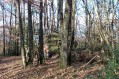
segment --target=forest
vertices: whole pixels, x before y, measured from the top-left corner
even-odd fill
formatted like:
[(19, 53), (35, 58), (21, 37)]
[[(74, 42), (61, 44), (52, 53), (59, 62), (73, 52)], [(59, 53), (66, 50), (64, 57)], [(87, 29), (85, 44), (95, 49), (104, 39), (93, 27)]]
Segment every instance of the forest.
[(119, 0), (0, 0), (0, 58), (0, 79), (119, 79)]

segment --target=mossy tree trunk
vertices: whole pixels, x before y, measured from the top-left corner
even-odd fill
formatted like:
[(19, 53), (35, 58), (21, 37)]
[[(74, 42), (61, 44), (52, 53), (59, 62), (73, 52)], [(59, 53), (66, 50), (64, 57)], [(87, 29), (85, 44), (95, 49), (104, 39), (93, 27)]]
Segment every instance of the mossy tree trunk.
[(60, 24), (59, 22), (60, 26), (60, 30), (61, 28), (60, 35), (61, 41), (60, 54), (60, 67), (64, 66), (65, 64), (65, 63), (61, 61), (64, 61), (64, 59), (63, 55), (64, 57), (63, 53), (64, 55), (62, 44), (63, 46), (63, 40), (62, 42), (63, 38), (63, 0), (59, 0), (58, 5), (58, 7), (59, 11), (58, 9), (59, 13), (59, 18), (60, 16), (59, 20)]
[(63, 1), (61, 0), (60, 3), (61, 1), (60, 6), (61, 6), (60, 9), (61, 7), (60, 14), (60, 20), (61, 34), (61, 52), (60, 50), (61, 62), (60, 63), (61, 67), (66, 67), (72, 63), (70, 63), (71, 61), (71, 51), (70, 53), (71, 49), (70, 51), (71, 37), (71, 18), (72, 14), (71, 16), (72, 11), (71, 13), (72, 7), (72, 0), (66, 0), (65, 6), (65, 10), (64, 19), (63, 18), (63, 6), (62, 8), (63, 4)]

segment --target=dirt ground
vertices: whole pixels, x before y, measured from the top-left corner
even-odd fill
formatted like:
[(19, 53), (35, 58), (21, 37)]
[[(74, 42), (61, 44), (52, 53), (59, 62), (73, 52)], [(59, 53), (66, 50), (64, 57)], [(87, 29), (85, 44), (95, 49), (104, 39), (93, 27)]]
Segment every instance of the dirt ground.
[(0, 79), (89, 79), (85, 77), (92, 76), (93, 78), (94, 79), (98, 79), (97, 76), (98, 73), (97, 73), (103, 66), (104, 65), (98, 64), (93, 65), (93, 64), (90, 66), (87, 65), (87, 67), (83, 68), (83, 64), (81, 63), (77, 63), (79, 62), (72, 64), (73, 65), (64, 69), (59, 68), (58, 63), (58, 59), (56, 57), (50, 58), (52, 59), (47, 60), (46, 64), (37, 66), (33, 65), (35, 66), (30, 66), (25, 69), (23, 68), (21, 58), (20, 56), (14, 56), (8, 57), (0, 56)]

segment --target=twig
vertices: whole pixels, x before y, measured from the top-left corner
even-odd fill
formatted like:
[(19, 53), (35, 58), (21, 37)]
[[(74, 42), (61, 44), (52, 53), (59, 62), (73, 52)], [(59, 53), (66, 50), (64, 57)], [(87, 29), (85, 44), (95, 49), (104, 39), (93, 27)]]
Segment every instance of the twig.
[(90, 62), (96, 58), (98, 54), (94, 56), (91, 60), (84, 64), (81, 68), (83, 68), (89, 64)]

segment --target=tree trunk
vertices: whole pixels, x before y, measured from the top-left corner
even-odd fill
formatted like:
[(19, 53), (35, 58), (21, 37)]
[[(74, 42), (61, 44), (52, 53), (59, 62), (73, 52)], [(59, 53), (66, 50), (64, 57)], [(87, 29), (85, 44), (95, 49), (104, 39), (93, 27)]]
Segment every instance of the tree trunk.
[(8, 50), (9, 55), (13, 55), (12, 52), (13, 52), (12, 49), (12, 41), (11, 37), (12, 31), (12, 23), (11, 25), (12, 21), (12, 4), (11, 6), (11, 10), (10, 23), (9, 34), (10, 34), (9, 41), (9, 52)]
[(69, 64), (71, 64), (71, 52), (73, 49), (75, 36), (75, 2), (76, 4), (75, 0), (72, 0), (72, 5), (71, 10), (72, 8), (71, 12), (73, 12), (69, 14), (73, 15), (71, 17), (71, 30), (69, 36), (70, 34), (70, 41), (69, 42), (71, 43), (69, 49), (70, 50), (69, 53), (70, 53), (68, 61), (69, 61)]
[(22, 20), (20, 10), (20, 0), (17, 0), (18, 12), (18, 14), (19, 18), (18, 16), (19, 22), (20, 34), (20, 46), (21, 50), (20, 48), (21, 52), (23, 65), (25, 68), (27, 64), (26, 63), (26, 53), (24, 45), (24, 38), (23, 31)]
[(61, 41), (60, 54), (60, 67), (64, 67), (65, 63), (61, 61), (64, 61), (64, 59), (63, 55), (64, 57), (63, 53), (64, 55), (62, 44), (63, 46), (63, 0), (59, 0), (59, 8), (58, 6), (59, 11), (59, 15), (60, 19), (59, 17), (60, 27), (61, 31), (59, 32), (61, 32), (60, 35)]
[[(72, 8), (72, 0), (67, 0), (67, 4), (65, 5), (68, 6), (64, 9), (66, 9), (65, 12), (66, 12), (66, 16), (68, 21), (67, 22), (67, 27), (66, 25), (68, 33), (68, 34), (67, 38), (68, 36), (67, 43), (68, 50), (67, 53), (67, 64), (70, 65), (71, 65), (71, 51), (73, 43), (72, 43), (74, 39), (73, 35), (74, 37), (73, 33), (74, 35), (73, 31), (72, 20), (74, 17), (72, 17), (72, 11), (73, 13)], [(68, 12), (66, 11), (67, 10), (68, 10)]]
[(51, 29), (51, 33), (54, 32), (54, 25), (55, 27), (54, 23), (55, 24), (54, 11), (54, 5), (53, 0), (51, 0), (51, 4), (52, 14), (52, 22)]
[(47, 17), (46, 14), (47, 16), (47, 0), (45, 0), (44, 5), (44, 33), (47, 34), (47, 19), (46, 21)]
[(40, 17), (39, 21), (40, 19), (39, 23), (40, 21), (39, 34), (39, 49), (37, 50), (39, 50), (38, 63), (38, 65), (40, 61), (40, 65), (41, 64), (45, 63), (43, 61), (44, 57), (43, 46), (43, 24), (42, 20), (43, 14), (42, 15), (43, 9), (43, 4), (42, 0), (40, 0), (40, 12), (39, 19)]
[(19, 43), (17, 37), (18, 37), (17, 30), (16, 25), (17, 27), (17, 6), (15, 5), (14, 4), (15, 8), (15, 49), (16, 55), (20, 55), (20, 48)]
[(31, 9), (31, 5), (30, 0), (28, 0), (28, 27), (29, 37), (29, 41), (28, 46), (29, 44), (29, 50), (28, 54), (29, 58), (28, 60), (28, 64), (32, 64), (33, 62), (33, 35), (32, 22), (32, 18)]
[[(72, 1), (70, 0), (66, 0), (65, 7), (64, 21), (62, 20), (60, 24), (61, 26), (62, 24), (61, 29), (61, 42), (62, 40), (61, 49), (61, 54), (60, 52), (61, 58), (61, 65), (60, 63), (61, 67), (66, 67), (72, 63), (70, 63), (71, 57), (71, 51), (70, 53), (71, 49), (70, 51), (71, 37), (71, 13), (72, 7), (71, 9), (72, 5)], [(61, 14), (60, 18), (61, 20), (61, 18), (63, 14), (63, 13), (62, 14), (63, 11), (62, 10), (64, 9), (60, 10), (62, 11), (62, 12), (59, 13), (61, 13), (60, 16)], [(62, 3), (61, 6), (63, 5)]]
[(60, 2), (61, 4), (60, 0), (58, 0), (57, 3), (58, 7), (57, 16), (57, 30), (59, 33), (59, 28), (60, 24), (59, 26), (60, 16)]
[(4, 21), (5, 23), (4, 14), (4, 3), (3, 5), (2, 13), (3, 15), (3, 55), (5, 55), (5, 28)]

